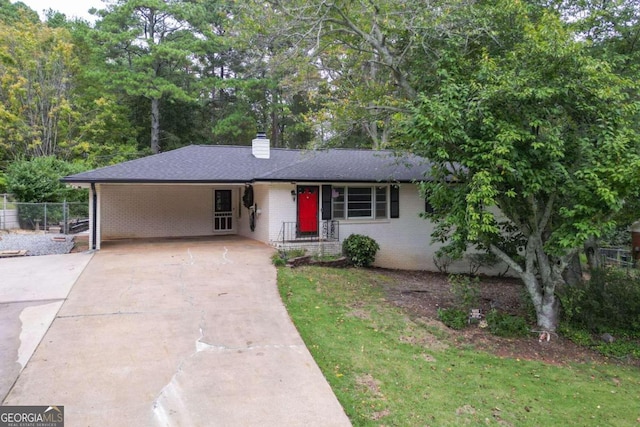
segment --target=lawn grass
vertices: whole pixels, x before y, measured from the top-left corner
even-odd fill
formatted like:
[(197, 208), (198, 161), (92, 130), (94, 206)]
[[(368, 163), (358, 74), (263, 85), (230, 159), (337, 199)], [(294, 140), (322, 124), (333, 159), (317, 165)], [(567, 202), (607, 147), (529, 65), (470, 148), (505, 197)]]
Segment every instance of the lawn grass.
[(411, 319), (400, 309), (385, 301), (381, 283), (391, 280), (378, 271), (363, 269), (334, 269), (319, 267), (304, 267), (296, 269), (280, 268), (278, 272), (279, 288), (284, 302), (298, 330), (354, 426), (382, 425), (391, 426), (428, 426), (489, 425), (536, 426), (565, 425), (592, 426), (640, 426), (640, 372), (637, 368), (614, 365), (576, 364), (565, 366), (555, 366), (539, 362), (502, 358), (468, 348), (461, 348), (448, 341), (447, 332), (429, 323)]

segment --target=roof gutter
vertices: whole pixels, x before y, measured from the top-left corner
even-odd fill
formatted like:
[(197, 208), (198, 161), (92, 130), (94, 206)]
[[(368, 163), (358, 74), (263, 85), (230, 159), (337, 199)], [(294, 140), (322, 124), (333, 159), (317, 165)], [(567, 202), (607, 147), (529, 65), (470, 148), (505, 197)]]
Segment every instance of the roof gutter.
[(90, 185), (99, 184), (236, 184), (243, 185), (247, 182), (252, 182), (251, 178), (247, 180), (173, 180), (164, 180), (158, 179), (154, 180), (144, 179), (69, 179), (64, 178), (60, 181), (69, 184), (92, 184)]

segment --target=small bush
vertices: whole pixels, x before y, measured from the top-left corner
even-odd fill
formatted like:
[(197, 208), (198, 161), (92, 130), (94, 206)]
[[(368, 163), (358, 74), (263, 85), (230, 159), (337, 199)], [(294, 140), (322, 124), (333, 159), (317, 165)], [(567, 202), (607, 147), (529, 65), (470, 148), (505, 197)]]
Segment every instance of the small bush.
[(277, 252), (273, 254), (271, 258), (273, 265), (277, 266), (275, 267), (285, 266), (286, 264), (286, 260), (283, 258), (281, 253), (279, 252)]
[(377, 242), (372, 238), (364, 235), (352, 234), (343, 241), (343, 253), (352, 264), (357, 267), (368, 267), (374, 262), (376, 253), (380, 248)]
[(480, 295), (480, 281), (478, 277), (472, 279), (469, 276), (456, 274), (452, 274), (447, 277), (458, 308), (468, 313), (473, 308), (478, 308)]
[(640, 343), (625, 339), (621, 340), (617, 340), (611, 343), (606, 343), (602, 342), (595, 346), (595, 349), (603, 355), (618, 358), (623, 358), (632, 357), (640, 360)]
[(76, 163), (70, 163), (52, 156), (47, 157), (38, 157), (31, 160), (19, 160), (9, 164), (5, 175), (7, 191), (15, 196), (19, 202), (33, 202), (37, 203), (46, 202), (79, 201), (83, 202), (87, 200), (88, 191), (74, 189), (59, 181), (62, 177), (83, 171), (83, 165)]
[(526, 336), (529, 332), (529, 326), (524, 318), (507, 314), (494, 309), (487, 314), (486, 319), (490, 332), (495, 335), (503, 337), (515, 337)]
[(563, 310), (563, 320), (578, 328), (583, 328), (592, 333), (608, 332), (614, 330), (632, 333), (640, 329), (640, 280), (635, 273), (617, 269), (607, 268), (592, 271), (590, 280), (571, 286), (565, 286), (560, 293), (560, 299)]
[(578, 345), (591, 348), (600, 353), (608, 357), (623, 359), (631, 357), (636, 359), (640, 359), (640, 341), (636, 334), (629, 335), (623, 332), (617, 331), (612, 331), (616, 341), (610, 342), (604, 342), (601, 336), (591, 333), (585, 329), (564, 322), (559, 325), (558, 332), (563, 336)]
[(565, 323), (561, 323), (557, 331), (563, 336), (578, 345), (583, 346), (589, 346), (593, 345), (593, 340), (591, 334), (587, 331), (583, 329), (579, 329)]
[(468, 324), (468, 312), (459, 309), (451, 308), (449, 309), (438, 309), (438, 319), (450, 328), (458, 330), (464, 329)]
[(469, 274), (476, 275), (480, 269), (484, 267), (490, 269), (497, 265), (499, 261), (498, 257), (494, 254), (489, 252), (487, 253), (476, 253), (468, 255), (467, 258), (469, 269)]

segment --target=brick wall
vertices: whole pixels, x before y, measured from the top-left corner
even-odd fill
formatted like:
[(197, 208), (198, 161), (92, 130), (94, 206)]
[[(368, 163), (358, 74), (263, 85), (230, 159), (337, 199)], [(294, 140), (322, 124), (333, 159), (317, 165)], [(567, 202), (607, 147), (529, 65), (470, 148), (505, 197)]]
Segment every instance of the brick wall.
[(374, 265), (385, 268), (419, 270), (435, 270), (433, 263), (433, 256), (438, 247), (437, 245), (432, 245), (430, 235), (433, 230), (433, 225), (428, 221), (419, 217), (420, 213), (424, 211), (424, 200), (420, 197), (416, 186), (412, 184), (401, 184), (399, 198), (399, 218), (391, 218), (383, 220), (354, 220), (340, 221), (340, 236), (342, 241), (351, 234), (362, 234), (371, 237), (377, 241), (380, 246)]
[[(102, 239), (164, 237), (213, 235), (213, 188), (208, 186), (118, 185), (101, 185), (100, 190), (100, 231)], [(238, 192), (234, 192), (234, 206), (237, 210), (235, 199)]]
[[(433, 255), (439, 246), (430, 244), (433, 227), (429, 222), (419, 217), (419, 213), (424, 211), (424, 200), (419, 197), (417, 186), (410, 184), (403, 184), (400, 188), (400, 217), (396, 219), (374, 220), (340, 220), (340, 237), (341, 241), (353, 233), (368, 235), (373, 238), (379, 243), (381, 248), (377, 255), (375, 265), (386, 268), (435, 270)], [(296, 221), (296, 204), (291, 197), (291, 190), (295, 189), (296, 185), (289, 183), (274, 183), (269, 186), (269, 205), (268, 214), (270, 225), (269, 242), (276, 245), (283, 222), (291, 222)]]

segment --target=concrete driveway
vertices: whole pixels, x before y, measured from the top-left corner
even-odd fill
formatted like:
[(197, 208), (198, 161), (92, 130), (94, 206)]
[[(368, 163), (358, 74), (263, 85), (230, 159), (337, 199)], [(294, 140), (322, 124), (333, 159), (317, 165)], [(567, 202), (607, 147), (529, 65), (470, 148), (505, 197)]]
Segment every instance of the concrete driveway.
[(121, 426), (125, 425), (174, 426), (349, 426), (350, 422), (292, 324), (277, 293), (276, 272), (270, 261), (272, 249), (261, 243), (233, 236), (208, 239), (181, 239), (160, 241), (107, 243), (92, 258), (77, 281), (45, 336), (3, 403), (7, 405), (65, 405), (65, 422), (71, 426)]
[(75, 253), (77, 254), (20, 257), (0, 259), (0, 400), (5, 397), (16, 379), (29, 360), (62, 306), (72, 287), (93, 255), (86, 253)]

